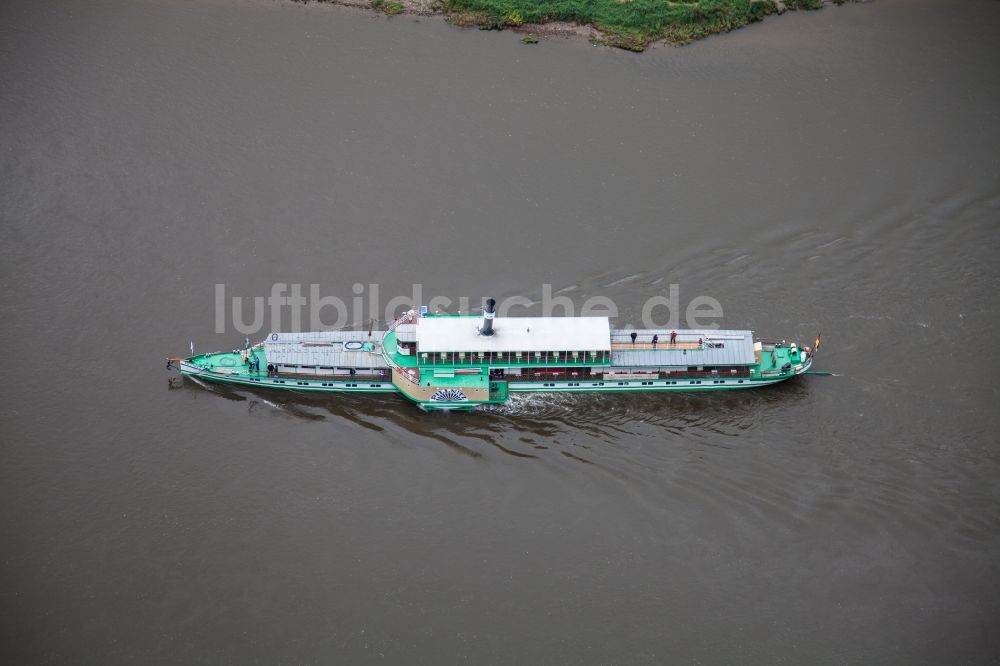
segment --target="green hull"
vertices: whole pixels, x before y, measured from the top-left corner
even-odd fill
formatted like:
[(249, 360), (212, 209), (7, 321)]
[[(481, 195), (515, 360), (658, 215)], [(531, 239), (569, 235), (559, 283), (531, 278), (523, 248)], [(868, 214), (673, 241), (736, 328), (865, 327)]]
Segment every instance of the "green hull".
[[(782, 382), (805, 372), (812, 366), (810, 358), (800, 370), (760, 379), (690, 380), (658, 380), (646, 381), (636, 380), (593, 382), (505, 382), (507, 389), (493, 399), (485, 401), (412, 401), (426, 411), (457, 411), (470, 410), (481, 404), (501, 404), (507, 402), (510, 394), (521, 393), (590, 393), (683, 392), (733, 390), (757, 388)], [(391, 381), (373, 382), (275, 378), (264, 375), (212, 371), (191, 362), (199, 357), (183, 361), (180, 369), (182, 374), (206, 381), (268, 389), (322, 393), (403, 393)]]
[[(616, 331), (603, 322), (583, 321), (581, 325), (589, 329), (586, 345), (567, 351), (577, 322), (559, 321), (559, 336), (549, 335), (539, 352), (510, 350), (512, 338), (527, 338), (557, 318), (504, 320), (500, 329), (506, 347), (497, 352), (497, 338), (476, 337), (472, 317), (435, 317), (422, 328), (439, 331), (439, 340), (426, 336), (424, 348), (416, 331), (418, 321), (411, 312), (384, 332), (364, 334), (345, 332), (293, 334), (271, 334), (265, 342), (243, 350), (205, 354), (178, 360), (181, 373), (201, 380), (261, 388), (322, 393), (399, 393), (426, 411), (470, 410), (479, 405), (504, 404), (513, 393), (592, 393), (739, 390), (773, 385), (809, 371), (814, 360), (810, 349), (791, 344), (754, 340), (750, 331)], [(441, 336), (451, 345), (479, 345), (479, 350), (440, 351)]]

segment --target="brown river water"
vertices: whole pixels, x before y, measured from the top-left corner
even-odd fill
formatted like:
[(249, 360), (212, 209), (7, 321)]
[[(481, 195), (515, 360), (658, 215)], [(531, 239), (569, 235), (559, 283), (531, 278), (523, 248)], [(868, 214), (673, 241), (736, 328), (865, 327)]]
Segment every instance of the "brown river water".
[[(995, 663), (1000, 651), (1000, 464), (996, 345), (1000, 278), (1000, 2), (883, 1), (791, 13), (683, 48), (659, 47), (638, 55), (560, 38), (525, 47), (516, 34), (455, 29), (436, 17), (384, 16), (344, 8), (257, 0), (5, 0), (0, 6), (0, 313), (8, 342), (0, 391), (0, 658), (9, 664), (770, 664)], [(677, 284), (682, 304), (705, 294), (725, 309), (720, 325), (807, 342), (823, 331), (816, 368), (833, 372), (751, 392), (684, 395), (530, 396), (504, 407), (463, 414), (424, 414), (397, 396), (318, 397), (203, 386), (164, 370), (164, 356), (239, 346), (243, 334), (216, 331), (216, 284), (229, 296), (267, 296), (273, 283), (313, 284), (349, 300), (353, 284), (378, 284), (384, 301), (421, 283), (425, 295), (540, 299), (545, 283), (577, 304), (601, 295), (618, 305), (620, 325), (638, 322), (644, 302)]]

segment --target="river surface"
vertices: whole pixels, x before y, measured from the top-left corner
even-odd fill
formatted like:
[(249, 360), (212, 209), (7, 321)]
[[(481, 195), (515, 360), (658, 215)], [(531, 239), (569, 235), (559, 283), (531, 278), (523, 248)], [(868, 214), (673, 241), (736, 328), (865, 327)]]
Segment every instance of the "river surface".
[[(236, 0), (6, 0), (0, 8), (0, 311), (8, 347), (0, 390), (0, 652), (10, 664), (724, 664), (897, 664), (994, 663), (1000, 653), (1000, 462), (996, 347), (1000, 280), (1000, 3), (886, 0), (789, 14), (681, 49), (662, 47), (637, 55), (560, 38), (525, 47), (516, 34), (454, 29), (438, 18), (393, 17), (328, 6)], [(720, 301), (723, 326), (809, 343), (823, 331), (816, 368), (834, 372), (752, 392), (689, 395), (535, 396), (471, 414), (423, 414), (399, 396), (314, 397), (203, 386), (164, 370), (164, 356), (240, 346), (244, 336), (229, 322), (216, 334), (216, 284), (233, 298), (268, 297), (274, 283), (318, 285), (345, 300), (377, 283), (383, 303), (422, 284), (423, 295), (541, 299), (546, 283), (577, 306), (599, 295), (617, 304), (620, 325), (640, 322), (642, 304), (677, 284), (682, 306), (701, 294)]]

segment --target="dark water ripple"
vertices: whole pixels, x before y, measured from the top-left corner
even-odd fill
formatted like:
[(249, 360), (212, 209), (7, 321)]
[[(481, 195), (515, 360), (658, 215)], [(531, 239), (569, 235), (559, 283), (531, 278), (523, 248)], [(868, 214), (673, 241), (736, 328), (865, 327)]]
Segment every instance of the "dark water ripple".
[[(1000, 648), (993, 626), (1000, 611), (1000, 466), (994, 356), (1000, 245), (1000, 84), (994, 72), (1000, 4), (888, 0), (786, 15), (681, 49), (662, 48), (637, 56), (561, 39), (523, 48), (514, 34), (456, 30), (437, 20), (382, 16), (314, 4), (95, 0), (76, 4), (14, 0), (0, 5), (0, 285), (9, 350), (0, 391), (0, 524), (5, 535), (0, 653), (10, 663), (905, 663), (994, 663)], [(322, 283), (325, 292), (349, 297), (351, 284), (379, 282), (384, 299), (422, 283), (425, 295), (525, 297), (538, 304), (545, 282), (579, 306), (594, 295), (614, 300), (623, 326), (639, 323), (644, 301), (679, 285), (681, 307), (700, 294), (720, 300), (725, 325), (807, 342), (823, 331), (817, 368), (834, 372), (746, 393), (674, 395), (519, 395), (509, 405), (463, 414), (424, 414), (397, 396), (314, 396), (199, 384), (164, 373), (161, 358), (188, 348), (230, 348), (242, 335), (213, 333), (215, 283), (240, 296), (266, 295), (274, 282)]]

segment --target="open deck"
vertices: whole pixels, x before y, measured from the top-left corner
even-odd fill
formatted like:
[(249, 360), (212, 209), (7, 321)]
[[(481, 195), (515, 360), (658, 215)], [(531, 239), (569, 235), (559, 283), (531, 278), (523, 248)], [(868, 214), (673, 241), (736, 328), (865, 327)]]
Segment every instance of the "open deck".
[(703, 345), (695, 341), (690, 341), (670, 343), (669, 341), (653, 343), (651, 340), (642, 341), (638, 340), (634, 343), (630, 341), (613, 341), (610, 348), (614, 351), (645, 350), (694, 350), (701, 349)]

